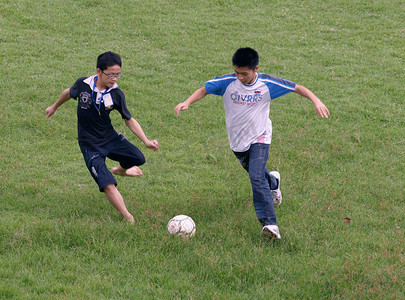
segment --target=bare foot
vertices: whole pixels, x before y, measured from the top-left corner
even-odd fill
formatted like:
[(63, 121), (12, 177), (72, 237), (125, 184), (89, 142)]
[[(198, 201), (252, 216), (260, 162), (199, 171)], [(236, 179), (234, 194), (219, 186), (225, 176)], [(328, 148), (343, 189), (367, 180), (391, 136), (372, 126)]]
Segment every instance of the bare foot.
[(115, 167), (114, 167), (111, 169), (112, 173), (117, 175), (124, 176), (129, 176), (133, 177), (142, 176), (143, 174), (142, 170), (139, 167), (135, 166), (128, 169), (124, 169), (119, 165)]
[(134, 177), (138, 176), (142, 176), (143, 174), (142, 170), (139, 167), (135, 166), (125, 170), (126, 176), (130, 176)]

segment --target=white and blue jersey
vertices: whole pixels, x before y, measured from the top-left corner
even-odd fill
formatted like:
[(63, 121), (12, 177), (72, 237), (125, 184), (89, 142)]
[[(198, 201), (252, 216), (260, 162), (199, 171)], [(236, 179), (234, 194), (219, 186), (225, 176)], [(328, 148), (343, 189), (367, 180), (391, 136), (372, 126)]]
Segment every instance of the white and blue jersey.
[(205, 87), (208, 94), (211, 94), (223, 96), (225, 112), (227, 132), (231, 149), (236, 152), (243, 152), (248, 150), (251, 144), (258, 143), (271, 144), (272, 126), (269, 116), (271, 100), (294, 91), (295, 87), (295, 83), (287, 80), (278, 78), (264, 73), (258, 73), (255, 82), (250, 85), (244, 85), (233, 73), (227, 75), (221, 76), (206, 82)]

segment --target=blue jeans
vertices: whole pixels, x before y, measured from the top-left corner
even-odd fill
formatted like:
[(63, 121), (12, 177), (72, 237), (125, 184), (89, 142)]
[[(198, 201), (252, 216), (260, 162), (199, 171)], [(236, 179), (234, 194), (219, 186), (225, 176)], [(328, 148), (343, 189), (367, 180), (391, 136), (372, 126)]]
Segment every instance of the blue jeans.
[(257, 217), (263, 226), (268, 225), (277, 225), (276, 214), (274, 209), (272, 197), (270, 189), (275, 189), (278, 187), (276, 178), (268, 173), (269, 171), (266, 166), (271, 145), (258, 143), (251, 145), (250, 149), (244, 152), (234, 152), (235, 155), (244, 169), (248, 172), (252, 187), (254, 205)]

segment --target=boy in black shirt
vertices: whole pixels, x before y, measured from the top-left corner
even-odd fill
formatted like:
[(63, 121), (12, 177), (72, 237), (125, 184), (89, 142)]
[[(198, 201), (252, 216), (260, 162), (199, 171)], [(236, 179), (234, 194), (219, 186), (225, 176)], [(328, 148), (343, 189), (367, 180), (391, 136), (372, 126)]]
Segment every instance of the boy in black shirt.
[[(141, 176), (142, 172), (139, 166), (145, 163), (145, 159), (141, 151), (113, 129), (109, 115), (114, 108), (120, 113), (126, 124), (135, 135), (149, 148), (155, 151), (159, 149), (158, 140), (148, 140), (139, 124), (131, 115), (126, 105), (125, 97), (122, 91), (118, 88), (117, 81), (122, 75), (121, 70), (122, 61), (119, 55), (112, 52), (106, 52), (98, 56), (97, 63), (97, 75), (79, 78), (73, 86), (63, 91), (56, 102), (46, 109), (47, 117), (51, 117), (63, 103), (73, 98), (78, 100), (77, 114), (78, 124), (78, 141), (87, 166), (92, 176), (97, 183), (100, 191), (104, 193), (109, 201), (128, 222), (134, 223), (134, 219), (127, 209), (122, 196), (116, 187), (117, 183), (112, 173), (123, 176)], [(119, 162), (118, 166), (112, 168), (111, 173), (105, 163), (106, 157)]]

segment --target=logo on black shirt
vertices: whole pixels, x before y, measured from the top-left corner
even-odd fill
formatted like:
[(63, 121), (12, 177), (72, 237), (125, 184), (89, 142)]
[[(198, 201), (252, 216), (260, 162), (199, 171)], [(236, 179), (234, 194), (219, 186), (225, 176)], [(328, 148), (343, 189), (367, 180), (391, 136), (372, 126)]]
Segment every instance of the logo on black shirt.
[(81, 92), (79, 98), (80, 107), (83, 109), (88, 109), (92, 104), (91, 94), (87, 92)]

